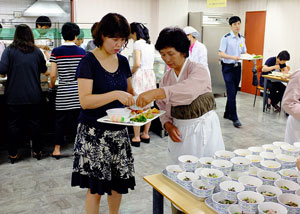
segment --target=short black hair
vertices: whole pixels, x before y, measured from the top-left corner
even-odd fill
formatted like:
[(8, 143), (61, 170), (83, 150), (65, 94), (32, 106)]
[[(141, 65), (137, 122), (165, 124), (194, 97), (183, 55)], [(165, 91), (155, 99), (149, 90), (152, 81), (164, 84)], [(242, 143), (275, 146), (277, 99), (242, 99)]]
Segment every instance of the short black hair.
[(137, 39), (137, 40), (141, 39), (145, 40), (149, 45), (150, 43), (150, 39), (149, 32), (148, 28), (141, 23), (134, 22), (130, 24), (130, 26), (131, 34), (136, 33)]
[(176, 51), (181, 52), (186, 58), (189, 56), (189, 52), (190, 42), (183, 30), (177, 27), (167, 27), (169, 28), (164, 28), (160, 33), (156, 42), (155, 47), (159, 52), (163, 49), (165, 48), (172, 47), (176, 49)]
[(37, 18), (36, 21), (36, 27), (37, 29), (39, 24), (41, 27), (46, 26), (48, 26), (50, 28), (52, 23), (49, 17), (45, 16), (41, 16)]
[(91, 33), (93, 40), (95, 36), (94, 33), (95, 35), (95, 31), (97, 27), (97, 26), (99, 23), (100, 22), (96, 22), (92, 25), (91, 29)]
[(78, 25), (74, 23), (70, 22), (66, 22), (62, 27), (62, 35), (64, 40), (67, 40), (71, 41), (75, 39), (75, 36), (78, 36), (80, 33), (80, 29)]
[(130, 33), (130, 27), (125, 17), (119, 14), (115, 13), (108, 13), (108, 14), (104, 16), (96, 27), (94, 35), (94, 43), (97, 47), (101, 47), (103, 45), (103, 41), (102, 36), (112, 38), (124, 38), (126, 42), (125, 41), (125, 46), (127, 45)]
[(0, 28), (3, 28), (2, 25), (3, 24), (0, 24)]
[(289, 55), (288, 51), (284, 50), (280, 52), (277, 57), (279, 60), (283, 60), (288, 61), (290, 60), (290, 53)]
[(240, 17), (236, 16), (231, 16), (233, 17), (230, 17), (229, 21), (229, 25), (233, 25), (232, 24), (237, 22), (240, 21), (241, 23), (241, 21)]

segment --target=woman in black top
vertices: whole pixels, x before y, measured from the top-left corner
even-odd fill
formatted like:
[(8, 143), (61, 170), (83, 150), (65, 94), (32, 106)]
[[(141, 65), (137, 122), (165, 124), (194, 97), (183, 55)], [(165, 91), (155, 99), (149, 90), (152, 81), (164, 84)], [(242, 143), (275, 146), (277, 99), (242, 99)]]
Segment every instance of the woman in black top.
[(45, 59), (41, 51), (35, 46), (33, 34), (29, 26), (22, 24), (17, 26), (14, 37), (13, 43), (3, 52), (2, 59), (0, 63), (0, 74), (7, 75), (7, 80), (5, 90), (6, 102), (8, 109), (8, 126), (10, 143), (9, 144), (9, 157), (12, 164), (20, 157), (17, 153), (18, 145), (21, 135), (21, 131), (24, 127), (24, 125), (29, 128), (29, 134), (31, 135), (33, 146), (33, 156), (39, 160), (41, 156), (41, 148), (39, 140), (40, 130), (40, 108), (42, 91), (40, 84), (40, 73), (45, 73), (47, 70)]
[(128, 193), (128, 189), (134, 189), (135, 184), (133, 160), (128, 132), (125, 126), (114, 125), (97, 122), (97, 119), (106, 115), (106, 110), (113, 108), (121, 108), (125, 105), (129, 106), (134, 104), (133, 91), (131, 84), (131, 71), (127, 59), (123, 56), (119, 54), (120, 49), (127, 43), (130, 31), (129, 25), (127, 21), (122, 15), (111, 13), (103, 17), (96, 29), (94, 42), (97, 48), (87, 54), (80, 62), (77, 71), (79, 98), (82, 109), (79, 116), (79, 123), (74, 148), (74, 157), (72, 179), (72, 186), (78, 186), (88, 189), (86, 196), (86, 213), (99, 213), (99, 207), (101, 196), (108, 193), (109, 213), (118, 213), (121, 201), (122, 194)]

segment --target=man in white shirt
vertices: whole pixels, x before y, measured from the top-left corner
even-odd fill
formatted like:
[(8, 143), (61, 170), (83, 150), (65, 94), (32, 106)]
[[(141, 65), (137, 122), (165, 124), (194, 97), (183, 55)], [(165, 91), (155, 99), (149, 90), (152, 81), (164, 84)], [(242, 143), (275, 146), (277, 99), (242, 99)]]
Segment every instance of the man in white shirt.
[(197, 40), (200, 36), (199, 32), (194, 28), (190, 26), (188, 26), (183, 29), (183, 30), (186, 34), (190, 42), (189, 59), (193, 62), (199, 63), (205, 66), (208, 72), (208, 73), (210, 77), (210, 72), (208, 67), (207, 50), (206, 46), (202, 43)]

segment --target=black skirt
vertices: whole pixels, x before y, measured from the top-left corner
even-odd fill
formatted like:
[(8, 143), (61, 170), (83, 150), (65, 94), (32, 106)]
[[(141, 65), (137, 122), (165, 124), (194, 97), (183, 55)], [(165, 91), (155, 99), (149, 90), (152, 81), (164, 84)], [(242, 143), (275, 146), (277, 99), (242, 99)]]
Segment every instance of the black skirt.
[(127, 128), (119, 130), (99, 129), (85, 124), (79, 123), (77, 130), (77, 134), (74, 147), (74, 157), (72, 178), (71, 185), (74, 186), (78, 186), (82, 188), (89, 188), (92, 194), (104, 195), (106, 193), (111, 195), (111, 189), (121, 194), (127, 194), (129, 188), (133, 190), (135, 185), (134, 170), (134, 160), (132, 154)]

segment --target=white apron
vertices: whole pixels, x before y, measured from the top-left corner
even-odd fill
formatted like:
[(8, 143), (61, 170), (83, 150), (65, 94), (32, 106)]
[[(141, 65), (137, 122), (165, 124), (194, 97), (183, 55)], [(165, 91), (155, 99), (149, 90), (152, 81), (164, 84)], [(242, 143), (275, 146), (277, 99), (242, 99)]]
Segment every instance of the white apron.
[(198, 118), (185, 120), (173, 119), (173, 124), (177, 127), (181, 134), (182, 142), (173, 142), (169, 136), (168, 139), (168, 164), (179, 164), (178, 157), (182, 155), (193, 155), (199, 158), (202, 157), (212, 157), (216, 151), (221, 150), (225, 150), (219, 119), (215, 111), (212, 110)]
[(285, 136), (285, 142), (290, 143), (288, 144), (293, 144), (295, 142), (300, 142), (300, 120), (295, 119), (294, 117), (290, 115), (288, 118), (286, 127)]

